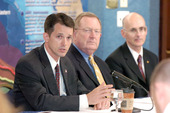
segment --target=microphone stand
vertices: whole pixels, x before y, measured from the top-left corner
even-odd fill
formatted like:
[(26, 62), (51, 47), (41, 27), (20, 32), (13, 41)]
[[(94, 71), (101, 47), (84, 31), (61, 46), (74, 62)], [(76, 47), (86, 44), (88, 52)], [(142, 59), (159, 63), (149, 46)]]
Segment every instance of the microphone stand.
[(152, 103), (152, 107), (149, 109), (148, 110), (144, 109), (136, 108), (144, 111), (151, 111), (152, 110), (154, 106), (152, 97), (150, 97), (149, 92), (141, 85), (135, 81), (129, 78), (118, 72), (114, 70), (115, 71), (111, 72), (112, 76), (115, 77), (115, 78), (120, 80), (129, 85), (130, 85), (130, 88), (133, 86), (141, 88), (148, 94), (150, 98)]

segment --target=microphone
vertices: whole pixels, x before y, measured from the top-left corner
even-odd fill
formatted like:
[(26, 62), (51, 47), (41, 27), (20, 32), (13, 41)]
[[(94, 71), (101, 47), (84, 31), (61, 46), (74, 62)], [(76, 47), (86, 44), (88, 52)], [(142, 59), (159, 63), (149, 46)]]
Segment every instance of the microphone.
[(112, 76), (115, 77), (115, 78), (120, 80), (129, 85), (131, 89), (132, 84), (133, 85), (140, 88), (144, 89), (147, 93), (149, 93), (143, 86), (133, 80), (118, 72), (114, 70), (115, 71), (111, 72)]
[[(141, 85), (135, 81), (118, 72), (114, 70), (114, 71), (111, 72), (112, 76), (116, 78), (117, 79), (121, 80), (122, 81), (130, 86), (130, 88), (133, 86), (141, 88), (146, 91), (149, 96), (149, 91), (148, 91)], [(150, 96), (152, 103), (152, 108), (148, 110), (142, 109), (141, 110), (145, 111), (149, 111), (153, 109), (153, 107), (154, 107), (152, 98)]]

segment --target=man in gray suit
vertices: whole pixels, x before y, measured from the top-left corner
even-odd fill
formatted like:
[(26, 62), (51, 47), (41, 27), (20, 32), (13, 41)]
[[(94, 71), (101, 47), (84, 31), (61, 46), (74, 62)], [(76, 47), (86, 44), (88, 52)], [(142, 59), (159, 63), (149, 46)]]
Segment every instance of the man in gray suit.
[(43, 36), (45, 43), (40, 47), (35, 48), (29, 53), (21, 58), (18, 62), (16, 68), (16, 72), (14, 86), (14, 102), (16, 106), (23, 106), (25, 111), (76, 111), (84, 109), (91, 105), (98, 106), (94, 109), (102, 109), (110, 107), (104, 102), (109, 100), (109, 98), (105, 98), (106, 96), (110, 96), (110, 91), (113, 89), (109, 89), (114, 85), (105, 85), (103, 84), (98, 87), (90, 92), (85, 88), (79, 80), (76, 74), (74, 67), (69, 59), (65, 56), (71, 44), (72, 40), (73, 31), (74, 25), (72, 18), (68, 16), (63, 13), (59, 13), (57, 14), (52, 14), (47, 17), (44, 26), (44, 31)]
[[(131, 79), (142, 85), (143, 87), (149, 91), (150, 77), (152, 72), (154, 68), (158, 62), (158, 59), (156, 55), (142, 47), (145, 41), (147, 33), (147, 27), (146, 27), (144, 18), (139, 14), (137, 13), (129, 13), (123, 20), (123, 28), (121, 31), (122, 37), (126, 39), (126, 42), (109, 55), (106, 59), (106, 62), (109, 66), (111, 70), (115, 70), (121, 73)], [(146, 92), (143, 89), (133, 86), (132, 87), (135, 91), (135, 97), (143, 97), (148, 96)], [(114, 79), (115, 83), (115, 88), (118, 88), (131, 87), (119, 80), (118, 79)]]

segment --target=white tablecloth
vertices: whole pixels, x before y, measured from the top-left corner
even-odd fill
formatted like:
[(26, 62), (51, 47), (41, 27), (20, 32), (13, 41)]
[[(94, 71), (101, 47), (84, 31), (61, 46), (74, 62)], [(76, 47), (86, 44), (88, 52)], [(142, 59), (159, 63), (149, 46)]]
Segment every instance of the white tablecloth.
[[(146, 110), (148, 110), (152, 108), (152, 102), (150, 98), (151, 97), (146, 97), (148, 98), (138, 98), (134, 99), (134, 106), (135, 108), (144, 109), (145, 110), (140, 110), (142, 111), (139, 113), (156, 113), (155, 108), (155, 107), (150, 111), (143, 111)], [(106, 110), (93, 110), (92, 108), (88, 108), (90, 109), (74, 112), (76, 111), (71, 112), (73, 111), (65, 112), (59, 112), (53, 111), (45, 112), (43, 113), (78, 113), (76, 112), (87, 113), (110, 113), (113, 108), (114, 110), (114, 105), (112, 106), (108, 109)], [(42, 113), (44, 112), (40, 112), (41, 113)], [(114, 113), (113, 111), (112, 113)]]
[(150, 111), (145, 111), (143, 110), (148, 110), (152, 108), (152, 103), (153, 105), (154, 103), (153, 104), (150, 97), (146, 97), (148, 98), (140, 98), (134, 99), (134, 107), (142, 109), (145, 109), (140, 111), (142, 112), (140, 113), (156, 113), (155, 106), (153, 106), (153, 109)]

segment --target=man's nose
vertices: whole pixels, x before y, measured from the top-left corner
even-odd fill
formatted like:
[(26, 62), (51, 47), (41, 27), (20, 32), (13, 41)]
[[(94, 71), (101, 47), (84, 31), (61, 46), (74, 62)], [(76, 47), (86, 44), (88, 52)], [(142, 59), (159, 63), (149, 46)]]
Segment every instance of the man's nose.
[(96, 36), (95, 30), (92, 29), (90, 33), (90, 37), (91, 35), (92, 37)]
[(66, 45), (67, 43), (67, 38), (65, 36), (62, 40), (62, 45)]

